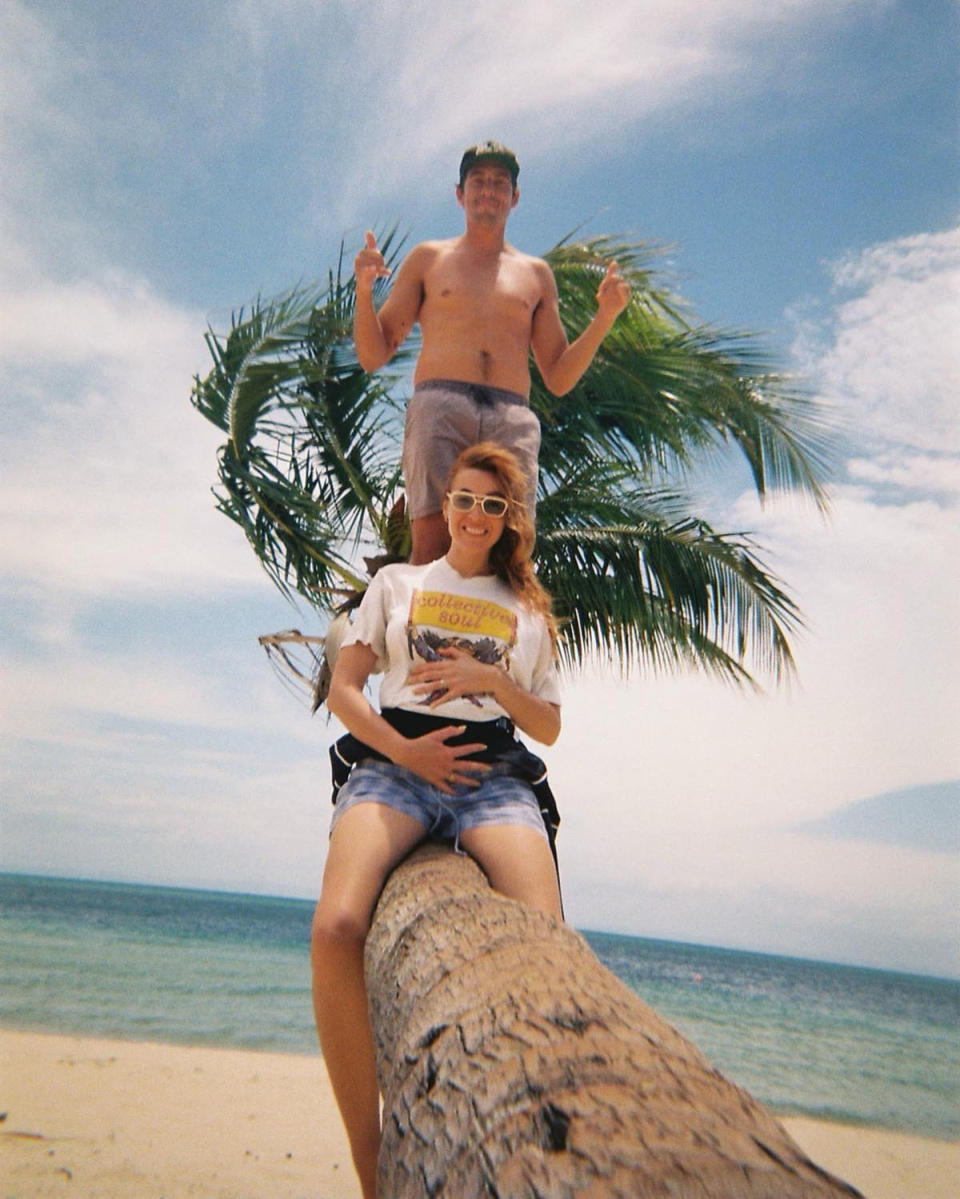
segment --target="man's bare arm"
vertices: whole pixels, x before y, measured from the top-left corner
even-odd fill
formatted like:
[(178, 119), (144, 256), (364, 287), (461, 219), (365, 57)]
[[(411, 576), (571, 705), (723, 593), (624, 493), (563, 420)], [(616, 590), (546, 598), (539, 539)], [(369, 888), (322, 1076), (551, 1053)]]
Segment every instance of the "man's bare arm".
[(374, 371), (388, 362), (407, 336), (417, 319), (423, 296), (423, 247), (416, 247), (404, 261), (398, 270), (388, 298), (377, 313), (374, 305), (373, 290), (376, 279), (390, 275), (372, 232), (367, 231), (365, 247), (358, 254), (355, 261), (356, 297), (353, 327), (354, 342), (359, 364), (367, 371)]
[(573, 343), (569, 343), (560, 320), (558, 298), (555, 280), (548, 266), (543, 264), (544, 293), (534, 316), (531, 333), (531, 347), (540, 373), (552, 394), (562, 396), (571, 390), (589, 367), (600, 345), (629, 301), (631, 290), (629, 284), (620, 275), (614, 261), (609, 266), (597, 292), (598, 309), (593, 319)]

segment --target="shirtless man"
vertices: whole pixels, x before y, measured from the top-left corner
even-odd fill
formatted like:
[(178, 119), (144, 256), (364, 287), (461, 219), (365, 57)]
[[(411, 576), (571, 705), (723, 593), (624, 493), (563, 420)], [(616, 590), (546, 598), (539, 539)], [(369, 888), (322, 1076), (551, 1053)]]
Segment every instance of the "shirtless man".
[(456, 195), (465, 215), (465, 231), (460, 237), (421, 243), (410, 252), (397, 271), (390, 293), (378, 313), (372, 297), (376, 278), (391, 275), (370, 231), (355, 261), (356, 295), (354, 338), (358, 361), (369, 372), (386, 364), (419, 320), (422, 344), (414, 375), (415, 391), (407, 410), (402, 463), (412, 532), (411, 563), (422, 564), (442, 556), (450, 545), (441, 509), (444, 480), (460, 449), (481, 440), (495, 440), (518, 455), (530, 479), (530, 506), (535, 507), (540, 427), (528, 405), (531, 350), (544, 382), (553, 395), (562, 396), (578, 382), (630, 296), (630, 287), (611, 262), (597, 292), (597, 313), (575, 342), (569, 344), (559, 316), (557, 286), (547, 262), (515, 250), (505, 239), (506, 219), (519, 200), (517, 158), (508, 148), (490, 141), (469, 148), (463, 155)]

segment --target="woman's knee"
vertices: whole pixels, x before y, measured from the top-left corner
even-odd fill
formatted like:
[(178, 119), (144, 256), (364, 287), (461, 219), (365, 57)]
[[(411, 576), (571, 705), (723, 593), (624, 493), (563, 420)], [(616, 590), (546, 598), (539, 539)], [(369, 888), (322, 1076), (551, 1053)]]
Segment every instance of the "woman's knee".
[(311, 946), (314, 956), (329, 948), (343, 948), (364, 943), (369, 927), (369, 914), (356, 911), (345, 905), (334, 903), (325, 903), (322, 899), (315, 910), (311, 928)]

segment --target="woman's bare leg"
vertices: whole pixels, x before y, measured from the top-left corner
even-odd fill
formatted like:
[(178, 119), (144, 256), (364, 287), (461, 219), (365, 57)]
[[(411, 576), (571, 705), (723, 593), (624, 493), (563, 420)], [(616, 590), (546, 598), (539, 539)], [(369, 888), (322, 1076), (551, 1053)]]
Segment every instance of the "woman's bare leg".
[(461, 831), (460, 843), (479, 863), (496, 891), (510, 898), (516, 899), (559, 919), (563, 920), (558, 880), (554, 860), (546, 839), (533, 828), (517, 825), (482, 825)]
[(314, 917), (312, 935), (313, 1003), (325, 1063), (347, 1132), (364, 1199), (376, 1198), (376, 1173), (380, 1134), (379, 1096), (363, 969), (364, 945), (374, 906), (388, 873), (424, 836), (425, 829), (416, 819), (379, 803), (361, 803), (349, 809), (339, 821), (330, 841), (321, 894)]

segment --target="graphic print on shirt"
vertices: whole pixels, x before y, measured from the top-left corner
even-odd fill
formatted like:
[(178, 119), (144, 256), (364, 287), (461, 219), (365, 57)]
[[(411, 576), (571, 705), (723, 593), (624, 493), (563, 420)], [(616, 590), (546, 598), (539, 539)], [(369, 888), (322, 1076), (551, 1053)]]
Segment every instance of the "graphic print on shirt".
[[(407, 642), (412, 661), (439, 661), (443, 649), (451, 648), (468, 653), (484, 664), (496, 664), (506, 671), (510, 663), (510, 652), (517, 642), (517, 617), (513, 611), (488, 599), (467, 597), (442, 591), (414, 590), (411, 600), (407, 628)], [(445, 694), (446, 688), (439, 688), (420, 701), (429, 704)], [(480, 709), (484, 708), (483, 697), (469, 694), (462, 697)]]

